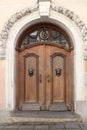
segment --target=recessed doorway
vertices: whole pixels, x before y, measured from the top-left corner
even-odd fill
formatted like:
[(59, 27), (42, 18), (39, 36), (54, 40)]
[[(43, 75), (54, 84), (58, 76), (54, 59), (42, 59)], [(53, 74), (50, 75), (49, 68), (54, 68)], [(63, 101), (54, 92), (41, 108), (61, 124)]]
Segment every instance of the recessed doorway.
[(54, 25), (45, 23), (41, 23), (41, 24), (36, 25), (25, 30), (18, 41), (18, 43), (16, 47), (17, 53), (17, 88), (17, 96), (16, 105), (18, 110), (37, 110), (42, 111), (40, 110), (49, 111), (64, 111), (73, 110), (73, 93), (74, 89), (73, 82), (73, 46), (71, 43), (69, 38), (65, 32), (60, 28)]

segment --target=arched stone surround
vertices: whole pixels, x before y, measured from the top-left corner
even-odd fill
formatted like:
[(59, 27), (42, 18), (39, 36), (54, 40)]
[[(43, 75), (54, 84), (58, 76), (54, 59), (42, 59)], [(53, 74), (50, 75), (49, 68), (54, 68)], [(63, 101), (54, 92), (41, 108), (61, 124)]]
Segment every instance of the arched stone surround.
[[(37, 23), (41, 21), (49, 22), (49, 21), (57, 25), (62, 27), (69, 35), (74, 45), (74, 102), (75, 106), (74, 107), (75, 111), (83, 116), (83, 115), (79, 109), (78, 111), (78, 103), (85, 100), (84, 97), (84, 91), (85, 83), (84, 78), (85, 80), (84, 71), (84, 55), (86, 51), (84, 50), (86, 50), (87, 30), (85, 26), (81, 20), (79, 19), (77, 15), (76, 15), (72, 12), (66, 9), (61, 7), (49, 6), (49, 11), (44, 13), (41, 13), (40, 11), (40, 7), (38, 5), (33, 9), (27, 9), (24, 11), (23, 9), (22, 11), (17, 13), (10, 18), (4, 27), (2, 33), (1, 32), (0, 50), (0, 54), (1, 58), (5, 58), (5, 51), (6, 53), (6, 109), (10, 111), (13, 111), (15, 108), (16, 101), (15, 80), (15, 70), (16, 58), (15, 60), (16, 54), (15, 47), (18, 39), (22, 31), (29, 26), (37, 22)], [(44, 12), (46, 8), (44, 8), (43, 11)], [(11, 21), (13, 17), (13, 22), (11, 22)], [(79, 104), (80, 106), (82, 105), (80, 104)], [(86, 54), (85, 57), (86, 59)], [(45, 15), (46, 13), (46, 17)]]
[[(85, 41), (85, 51), (87, 48), (86, 42), (87, 40), (87, 29), (85, 25), (81, 19), (73, 12), (63, 7), (58, 6), (54, 5), (48, 0), (48, 2), (38, 2), (40, 3), (35, 6), (37, 7), (31, 8), (27, 8), (23, 9), (20, 11), (11, 16), (5, 24), (0, 35), (0, 59), (5, 58), (6, 41), (7, 41), (9, 34), (10, 31), (14, 24), (24, 17), (28, 15), (29, 15), (35, 11), (39, 9), (40, 16), (43, 15), (41, 16), (46, 16), (50, 15), (49, 12), (50, 9), (61, 14), (63, 14), (63, 16), (65, 16), (69, 19), (75, 24), (76, 24), (77, 27), (80, 31), (81, 32), (83, 41)], [(86, 54), (85, 52), (84, 58), (86, 59)]]

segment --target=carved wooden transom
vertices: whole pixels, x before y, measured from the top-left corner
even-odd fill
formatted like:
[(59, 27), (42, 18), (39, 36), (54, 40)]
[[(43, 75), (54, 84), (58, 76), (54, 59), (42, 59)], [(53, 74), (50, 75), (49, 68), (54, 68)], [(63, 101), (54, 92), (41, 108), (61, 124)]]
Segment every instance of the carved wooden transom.
[(45, 25), (41, 25), (43, 26), (38, 26), (37, 28), (37, 26), (29, 31), (28, 30), (26, 34), (24, 34), (24, 37), (23, 35), (22, 39), (16, 48), (17, 50), (21, 51), (27, 48), (32, 47), (30, 46), (37, 44), (35, 45), (42, 44), (52, 44), (58, 46), (60, 48), (66, 49), (67, 50), (71, 50), (72, 48), (69, 44), (67, 39), (63, 33), (57, 29), (51, 26)]

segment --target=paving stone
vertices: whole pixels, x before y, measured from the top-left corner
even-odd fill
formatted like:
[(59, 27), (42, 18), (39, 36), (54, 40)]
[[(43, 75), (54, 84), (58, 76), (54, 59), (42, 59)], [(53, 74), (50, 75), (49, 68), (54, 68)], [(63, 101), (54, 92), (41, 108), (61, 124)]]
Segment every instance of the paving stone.
[(85, 124), (80, 124), (80, 126), (81, 130), (87, 130), (87, 125)]
[(37, 123), (39, 124), (35, 123), (31, 124), (33, 123), (20, 123), (10, 124), (12, 125), (8, 124), (1, 124), (0, 126), (0, 130), (87, 130), (87, 124), (82, 122), (65, 122), (67, 123), (64, 122), (62, 123), (54, 123), (56, 124), (53, 123), (49, 124), (51, 123), (45, 124)]
[(71, 129), (65, 129), (68, 130), (83, 130), (81, 129), (75, 129), (69, 128)]
[(33, 130), (33, 125), (21, 125), (18, 130)]
[(15, 124), (11, 125), (8, 125), (4, 127), (4, 130), (17, 130), (18, 129), (18, 125), (13, 125)]
[(85, 128), (87, 128), (87, 124), (84, 124)]
[(0, 130), (2, 130), (4, 127), (5, 126), (0, 125)]
[(87, 130), (87, 128), (81, 128), (81, 130)]
[(69, 122), (65, 124), (65, 128), (72, 129), (80, 129), (79, 123)]
[(64, 130), (66, 129), (56, 128), (57, 129), (53, 128), (49, 130)]
[(34, 130), (49, 130), (49, 125), (35, 125)]
[(57, 123), (59, 124), (52, 125), (50, 126), (50, 130), (55, 130), (53, 129), (57, 130), (60, 129), (64, 129), (64, 124), (62, 123)]

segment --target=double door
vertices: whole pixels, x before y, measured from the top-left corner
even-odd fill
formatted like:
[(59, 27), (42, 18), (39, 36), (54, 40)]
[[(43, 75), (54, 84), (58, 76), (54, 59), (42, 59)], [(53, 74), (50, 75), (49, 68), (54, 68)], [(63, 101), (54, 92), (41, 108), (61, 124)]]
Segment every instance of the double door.
[(19, 95), (19, 100), (18, 105), (19, 109), (26, 110), (52, 110), (56, 111), (65, 110), (71, 109), (71, 100), (70, 94), (71, 90), (69, 80), (69, 67), (70, 69), (69, 60), (69, 52), (66, 51), (55, 46), (47, 45), (40, 45), (27, 49), (24, 51), (19, 53)]

